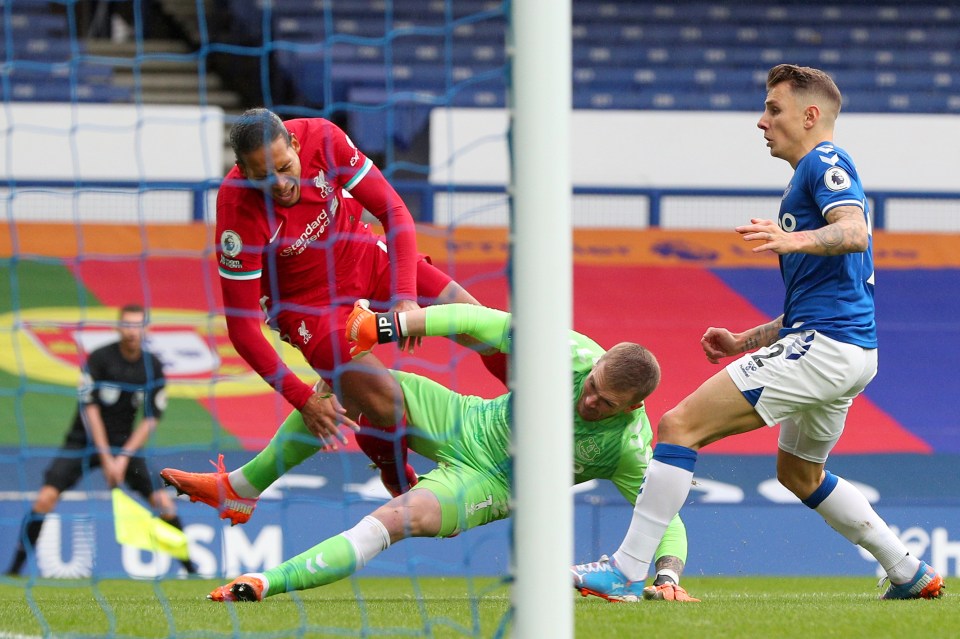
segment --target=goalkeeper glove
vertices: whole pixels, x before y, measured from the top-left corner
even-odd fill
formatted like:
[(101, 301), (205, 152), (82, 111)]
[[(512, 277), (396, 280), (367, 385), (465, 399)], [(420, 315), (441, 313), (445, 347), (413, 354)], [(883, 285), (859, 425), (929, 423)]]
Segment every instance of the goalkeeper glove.
[(353, 310), (347, 320), (345, 333), (347, 341), (351, 345), (350, 352), (351, 357), (357, 357), (373, 349), (374, 345), (398, 341), (401, 337), (396, 313), (374, 313), (369, 308), (369, 301), (362, 299), (355, 302)]

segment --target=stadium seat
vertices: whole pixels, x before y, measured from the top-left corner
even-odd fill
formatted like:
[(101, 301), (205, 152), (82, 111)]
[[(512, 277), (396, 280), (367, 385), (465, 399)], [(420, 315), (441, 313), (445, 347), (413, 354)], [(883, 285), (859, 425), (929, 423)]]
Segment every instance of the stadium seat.
[[(827, 4), (778, 1), (643, 3), (630, 0), (606, 0), (602, 3), (576, 2), (572, 5), (573, 103), (576, 108), (758, 110), (768, 68), (785, 61), (822, 68), (835, 75), (848, 98), (843, 108), (848, 111), (956, 113), (960, 32), (956, 25), (960, 11), (944, 5), (871, 5), (845, 0)], [(499, 74), (506, 64), (504, 4), (490, 0), (459, 0), (453, 3), (391, 3), (388, 18), (382, 0), (350, 0), (319, 4), (314, 0), (276, 0), (272, 1), (273, 64), (287, 79), (300, 105), (347, 110), (367, 149), (383, 148), (389, 109), (394, 125), (423, 126), (431, 103), (498, 107), (505, 102), (502, 77), (492, 86), (472, 86), (473, 79)], [(259, 38), (264, 12), (241, 0), (226, 0), (234, 19)], [(393, 132), (397, 144), (407, 144), (418, 135), (417, 131)]]

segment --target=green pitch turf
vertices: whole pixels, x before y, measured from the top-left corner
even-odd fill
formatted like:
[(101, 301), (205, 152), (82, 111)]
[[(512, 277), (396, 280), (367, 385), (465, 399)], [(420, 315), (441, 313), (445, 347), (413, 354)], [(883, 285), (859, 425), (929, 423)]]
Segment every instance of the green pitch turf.
[[(198, 580), (148, 581), (105, 580), (97, 583), (47, 580), (0, 579), (0, 637), (205, 637), (283, 638), (290, 637), (493, 637), (509, 609), (509, 588), (497, 579), (433, 578), (429, 579), (361, 578), (305, 592), (272, 597), (259, 604), (219, 604), (207, 601), (204, 594), (222, 582)], [(615, 604), (574, 594), (576, 637), (611, 639), (652, 636), (742, 639), (752, 637), (800, 638), (829, 637), (855, 638), (949, 636), (960, 634), (960, 598), (948, 595), (936, 601), (877, 601), (878, 592), (870, 578), (691, 578), (684, 581), (691, 594), (704, 599), (699, 605), (658, 602)]]

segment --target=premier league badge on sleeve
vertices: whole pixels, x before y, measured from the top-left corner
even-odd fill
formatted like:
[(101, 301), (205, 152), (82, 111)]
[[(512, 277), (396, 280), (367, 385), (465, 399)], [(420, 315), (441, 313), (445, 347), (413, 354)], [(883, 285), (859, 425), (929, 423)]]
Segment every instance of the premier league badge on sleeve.
[(831, 167), (824, 173), (824, 180), (826, 187), (832, 191), (841, 191), (849, 188), (851, 181), (849, 176), (843, 168), (839, 167)]
[(242, 242), (240, 237), (235, 231), (227, 230), (221, 234), (221, 245), (222, 253), (229, 257), (235, 257), (240, 254), (242, 247)]

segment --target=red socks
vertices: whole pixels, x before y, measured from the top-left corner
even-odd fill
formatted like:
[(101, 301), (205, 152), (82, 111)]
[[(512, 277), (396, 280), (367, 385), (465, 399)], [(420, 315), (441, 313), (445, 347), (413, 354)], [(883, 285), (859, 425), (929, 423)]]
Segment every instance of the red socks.
[(401, 419), (399, 424), (385, 427), (372, 426), (366, 416), (361, 414), (356, 421), (362, 428), (355, 438), (360, 448), (380, 470), (382, 482), (392, 496), (396, 497), (408, 491), (418, 480), (416, 473), (407, 462), (406, 421), (405, 414)]
[(481, 355), (482, 362), (489, 372), (503, 383), (507, 388), (508, 359), (506, 354), (497, 352), (489, 355)]

